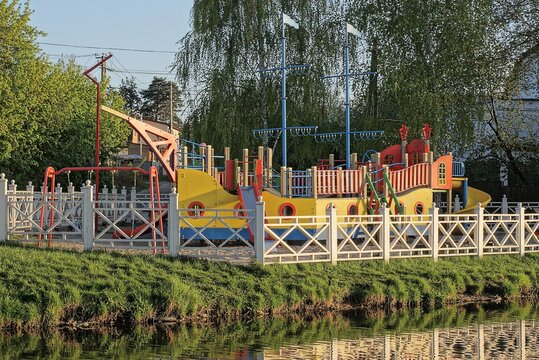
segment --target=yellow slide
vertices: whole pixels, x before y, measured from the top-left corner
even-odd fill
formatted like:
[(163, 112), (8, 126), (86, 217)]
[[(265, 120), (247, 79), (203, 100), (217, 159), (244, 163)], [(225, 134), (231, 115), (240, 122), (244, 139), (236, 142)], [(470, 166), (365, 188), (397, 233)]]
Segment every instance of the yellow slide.
[(476, 209), (477, 203), (481, 203), (481, 207), (485, 207), (491, 201), (491, 197), (489, 194), (475, 188), (467, 186), (467, 201), (464, 208), (458, 211), (454, 212), (455, 214), (464, 213), (471, 213)]

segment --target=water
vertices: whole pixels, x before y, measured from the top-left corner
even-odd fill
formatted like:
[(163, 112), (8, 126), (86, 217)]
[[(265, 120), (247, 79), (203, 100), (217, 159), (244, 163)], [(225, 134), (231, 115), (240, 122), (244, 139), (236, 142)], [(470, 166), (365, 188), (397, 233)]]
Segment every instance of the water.
[(411, 311), (388, 315), (379, 314), (365, 315), (354, 314), (334, 315), (310, 319), (305, 318), (264, 320), (215, 326), (163, 326), (141, 327), (127, 331), (75, 331), (61, 330), (49, 334), (3, 335), (0, 339), (0, 359), (229, 359), (456, 359), (539, 359), (539, 307), (530, 305), (510, 305), (503, 308), (470, 307), (445, 309), (426, 313)]

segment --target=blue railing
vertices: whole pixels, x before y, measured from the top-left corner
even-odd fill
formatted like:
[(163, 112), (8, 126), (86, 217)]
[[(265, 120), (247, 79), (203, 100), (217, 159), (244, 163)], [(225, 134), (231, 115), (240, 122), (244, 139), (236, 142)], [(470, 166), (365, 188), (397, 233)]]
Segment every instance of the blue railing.
[(463, 177), (465, 173), (465, 166), (464, 162), (455, 162), (454, 160), (453, 165), (453, 176), (456, 177)]
[(287, 171), (287, 178), (291, 176), (291, 187), (287, 186), (287, 196), (298, 197), (312, 197), (312, 175), (310, 171), (302, 170), (294, 170), (290, 171)]

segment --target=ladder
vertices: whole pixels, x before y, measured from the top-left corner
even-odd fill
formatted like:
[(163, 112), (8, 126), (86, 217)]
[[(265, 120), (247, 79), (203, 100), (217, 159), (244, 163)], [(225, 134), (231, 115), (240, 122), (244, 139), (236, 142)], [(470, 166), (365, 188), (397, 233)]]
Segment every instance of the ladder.
[[(394, 203), (397, 214), (403, 214), (404, 210), (401, 204), (399, 203), (397, 195), (392, 185), (386, 172), (384, 170), (382, 179), (377, 180), (373, 182), (372, 176), (381, 170), (377, 170), (366, 174), (365, 181), (367, 184), (368, 193), (367, 210), (370, 215), (379, 214), (379, 210), (381, 206), (386, 205), (390, 208), (390, 214), (392, 204)], [(387, 187), (389, 195), (389, 200), (381, 194), (377, 188), (377, 183), (382, 180)]]

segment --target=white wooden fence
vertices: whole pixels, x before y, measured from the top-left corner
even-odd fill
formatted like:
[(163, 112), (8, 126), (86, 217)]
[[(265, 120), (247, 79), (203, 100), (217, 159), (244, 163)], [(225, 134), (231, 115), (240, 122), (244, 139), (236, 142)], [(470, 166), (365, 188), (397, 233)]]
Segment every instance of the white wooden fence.
[[(382, 208), (380, 215), (338, 216), (335, 207), (329, 207), (326, 216), (292, 217), (288, 218), (260, 216), (264, 211), (264, 202), (257, 202), (255, 246), (257, 260), (263, 264), (276, 263), (329, 262), (335, 264), (340, 261), (367, 259), (381, 259), (386, 260), (404, 258), (429, 257), (435, 260), (441, 257), (500, 254), (525, 254), (539, 251), (539, 212), (526, 212), (526, 208), (519, 206), (512, 214), (488, 214), (478, 205), (474, 214), (440, 214), (435, 206), (429, 214), (421, 215), (391, 215), (388, 207)], [(306, 240), (297, 240), (298, 234), (302, 235)]]
[(55, 189), (55, 194), (36, 192), (30, 183), (24, 191), (19, 191), (13, 182), (9, 185), (4, 175), (0, 173), (0, 241), (15, 240), (26, 242), (34, 242), (40, 245), (48, 245), (52, 243), (66, 243), (79, 245), (86, 250), (97, 248), (106, 248), (126, 250), (151, 250), (163, 253), (178, 254), (179, 244), (179, 217), (177, 207), (177, 196), (175, 192), (160, 198), (160, 208), (157, 201), (151, 202), (148, 194), (141, 194), (132, 189), (129, 194), (125, 188), (118, 193), (114, 187), (109, 192), (105, 185), (97, 202), (94, 198), (94, 188), (88, 180), (81, 188), (81, 192), (77, 192), (71, 183), (65, 193), (59, 184)]
[[(94, 201), (93, 188), (88, 181), (77, 193), (71, 183), (65, 194), (60, 186), (56, 187), (54, 196), (35, 192), (31, 183), (21, 192), (13, 182), (10, 186), (4, 176), (0, 174), (0, 242), (9, 239), (42, 243), (75, 243), (85, 249), (106, 248), (121, 250), (150, 250), (172, 256), (193, 254), (193, 249), (207, 248), (219, 251), (242, 248), (242, 255), (249, 254), (264, 264), (277, 263), (328, 262), (335, 264), (340, 261), (426, 257), (434, 259), (451, 256), (480, 256), (492, 254), (524, 254), (539, 251), (539, 203), (514, 206), (505, 199), (500, 205), (494, 204), (496, 211), (505, 210), (500, 214), (490, 214), (478, 206), (474, 214), (440, 214), (437, 207), (428, 214), (420, 215), (391, 215), (388, 208), (382, 208), (380, 215), (338, 215), (335, 207), (330, 207), (324, 216), (271, 217), (265, 215), (265, 202), (259, 201), (254, 210), (232, 209), (204, 209), (203, 213), (198, 209), (179, 209), (177, 203), (178, 196), (175, 191), (162, 197), (160, 208), (145, 195), (123, 189), (119, 192), (102, 190), (99, 201)], [(220, 239), (211, 238), (217, 228)]]

